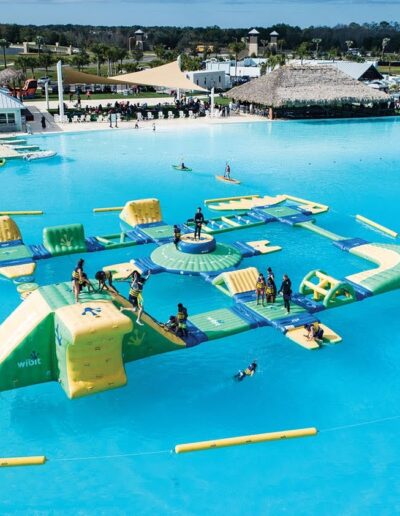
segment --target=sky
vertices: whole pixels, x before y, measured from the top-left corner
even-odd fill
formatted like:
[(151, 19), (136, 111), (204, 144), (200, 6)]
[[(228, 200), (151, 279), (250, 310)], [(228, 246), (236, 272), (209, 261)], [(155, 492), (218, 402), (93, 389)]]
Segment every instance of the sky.
[(326, 25), (333, 26), (339, 23), (382, 21), (400, 21), (400, 0), (225, 0), (0, 0), (1, 23), (35, 24), (57, 24), (68, 23), (96, 25), (154, 25), (201, 26), (218, 25), (222, 27), (236, 27), (269, 26), (281, 22), (304, 27), (312, 25)]

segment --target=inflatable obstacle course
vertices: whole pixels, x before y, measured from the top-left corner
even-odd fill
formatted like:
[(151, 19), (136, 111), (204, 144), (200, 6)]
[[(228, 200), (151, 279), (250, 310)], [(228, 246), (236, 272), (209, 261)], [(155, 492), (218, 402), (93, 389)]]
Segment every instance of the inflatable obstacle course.
[[(305, 296), (312, 295), (315, 301), (320, 301), (327, 308), (332, 308), (356, 301), (356, 296), (353, 286), (346, 282), (338, 280), (328, 275), (320, 270), (313, 270), (308, 273), (301, 282), (299, 292)], [(316, 279), (316, 282), (311, 281)]]
[(144, 327), (135, 325), (133, 321), (136, 315), (131, 312), (120, 312), (120, 306), (132, 307), (125, 299), (118, 295), (113, 296), (106, 292), (91, 294), (83, 292), (80, 296), (80, 303), (76, 304), (69, 282), (37, 288), (0, 326), (0, 391), (12, 389), (49, 381), (59, 381), (69, 398), (75, 398), (121, 386), (127, 382), (123, 363), (152, 355), (182, 348), (186, 345), (180, 338), (164, 329), (153, 319), (145, 313), (142, 318)]

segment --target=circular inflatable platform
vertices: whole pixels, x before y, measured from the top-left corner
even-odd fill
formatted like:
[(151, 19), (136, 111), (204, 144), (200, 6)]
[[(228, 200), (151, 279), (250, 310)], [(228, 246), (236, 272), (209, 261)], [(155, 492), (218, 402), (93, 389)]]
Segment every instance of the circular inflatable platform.
[(215, 250), (205, 254), (191, 254), (182, 252), (175, 248), (173, 242), (162, 246), (154, 250), (151, 255), (152, 261), (168, 270), (172, 272), (193, 274), (205, 272), (217, 272), (222, 271), (227, 268), (234, 267), (240, 262), (242, 257), (239, 251), (226, 244), (216, 244)]
[(188, 234), (182, 235), (180, 242), (178, 244), (178, 250), (184, 253), (195, 254), (202, 254), (209, 253), (215, 250), (216, 246), (215, 238), (210, 235), (206, 234), (201, 236), (200, 240), (194, 240), (194, 233), (190, 233)]

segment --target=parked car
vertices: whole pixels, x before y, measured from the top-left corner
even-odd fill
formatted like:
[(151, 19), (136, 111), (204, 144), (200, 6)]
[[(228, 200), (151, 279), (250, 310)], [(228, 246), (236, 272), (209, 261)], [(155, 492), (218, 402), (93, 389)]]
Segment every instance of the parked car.
[(50, 80), (50, 78), (46, 76), (44, 77), (39, 78), (37, 82), (39, 86), (44, 86), (46, 82), (49, 82)]

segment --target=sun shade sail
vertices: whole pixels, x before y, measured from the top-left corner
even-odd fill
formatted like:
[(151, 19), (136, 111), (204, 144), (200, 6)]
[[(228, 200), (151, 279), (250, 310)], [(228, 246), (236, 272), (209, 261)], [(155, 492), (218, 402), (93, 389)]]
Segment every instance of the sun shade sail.
[(130, 84), (152, 86), (169, 88), (174, 89), (179, 89), (189, 91), (208, 91), (208, 90), (194, 83), (186, 77), (186, 76), (180, 69), (178, 62), (176, 61), (170, 63), (138, 72), (115, 76), (112, 78), (126, 84)]
[(63, 67), (62, 74), (63, 72), (63, 83), (68, 85), (71, 84), (121, 84), (121, 82), (107, 77), (102, 77), (97, 75), (81, 72), (68, 67)]

